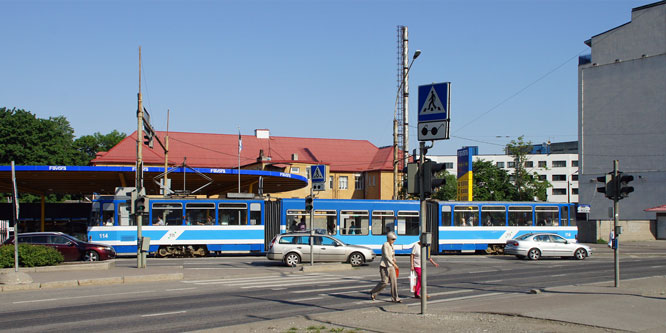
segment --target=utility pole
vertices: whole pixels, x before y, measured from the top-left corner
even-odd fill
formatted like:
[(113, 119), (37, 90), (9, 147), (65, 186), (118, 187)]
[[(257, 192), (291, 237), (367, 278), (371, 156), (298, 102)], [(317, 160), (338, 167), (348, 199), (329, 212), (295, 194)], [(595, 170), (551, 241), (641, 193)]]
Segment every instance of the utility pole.
[[(135, 182), (137, 193), (142, 193), (143, 185), (143, 164), (142, 157), (143, 135), (143, 110), (141, 88), (141, 46), (139, 46), (139, 82), (138, 99), (137, 120), (138, 124), (137, 131), (137, 158)], [(142, 250), (142, 245), (143, 241), (142, 236), (142, 214), (138, 212), (135, 216), (137, 227), (137, 268), (145, 268), (145, 255)]]

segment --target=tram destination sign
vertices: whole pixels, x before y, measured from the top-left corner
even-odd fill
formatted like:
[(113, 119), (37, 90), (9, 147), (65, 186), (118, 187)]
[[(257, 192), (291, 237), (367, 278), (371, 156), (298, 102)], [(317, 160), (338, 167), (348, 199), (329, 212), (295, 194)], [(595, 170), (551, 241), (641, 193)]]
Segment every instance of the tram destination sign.
[(449, 139), (450, 107), (450, 82), (436, 83), (428, 85), (422, 85), (418, 87), (418, 141), (444, 140)]

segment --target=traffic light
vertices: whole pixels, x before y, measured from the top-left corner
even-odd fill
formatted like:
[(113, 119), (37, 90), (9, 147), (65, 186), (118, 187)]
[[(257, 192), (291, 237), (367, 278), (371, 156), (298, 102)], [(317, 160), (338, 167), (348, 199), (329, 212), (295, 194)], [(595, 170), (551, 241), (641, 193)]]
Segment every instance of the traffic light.
[(444, 163), (437, 163), (433, 161), (426, 161), (423, 165), (423, 177), (424, 191), (426, 195), (430, 195), (432, 192), (436, 192), (437, 189), (445, 184), (445, 179), (438, 177), (439, 172), (445, 169)]
[(634, 177), (631, 175), (625, 175), (620, 172), (618, 175), (617, 183), (617, 199), (619, 200), (627, 197), (630, 193), (634, 191), (634, 189), (632, 186), (628, 186), (629, 182), (633, 181)]
[(418, 169), (418, 163), (408, 163), (407, 168), (407, 177), (406, 181), (407, 183), (405, 188), (407, 189), (407, 194), (418, 195), (420, 191), (420, 185)]
[(305, 199), (305, 209), (308, 213), (312, 211), (313, 209), (313, 199), (311, 196), (307, 196)]
[(138, 196), (136, 200), (136, 205), (135, 212), (137, 215), (147, 213), (149, 204), (149, 198), (145, 196)]
[(135, 210), (138, 196), (136, 189), (132, 190), (134, 191), (129, 192), (130, 198), (127, 203), (129, 207), (129, 211), (130, 215), (131, 215), (135, 214)]
[(145, 123), (144, 124), (144, 144), (148, 145), (148, 147), (152, 149), (154, 145), (154, 144), (153, 140), (155, 135), (154, 131), (150, 125)]
[(609, 173), (603, 176), (597, 177), (597, 181), (601, 183), (599, 187), (597, 187), (597, 192), (604, 193), (606, 197), (610, 199), (614, 199), (616, 195), (616, 185), (612, 173)]

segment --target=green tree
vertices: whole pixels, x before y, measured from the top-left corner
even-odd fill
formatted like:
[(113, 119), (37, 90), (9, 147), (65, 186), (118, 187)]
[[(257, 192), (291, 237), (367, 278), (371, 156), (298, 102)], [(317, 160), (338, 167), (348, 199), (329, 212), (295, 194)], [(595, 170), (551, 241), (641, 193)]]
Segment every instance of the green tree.
[(457, 180), (455, 175), (450, 174), (447, 170), (442, 170), (437, 176), (445, 179), (445, 184), (439, 188), (436, 192), (432, 194), (431, 198), (441, 200), (455, 200), (457, 196)]
[(473, 164), (473, 197), (474, 201), (512, 201), (516, 194), (516, 187), (511, 183), (510, 176), (505, 170), (496, 166), (491, 161), (477, 160)]
[(74, 131), (65, 117), (60, 116), (47, 119), (41, 119), (27, 111), (20, 109), (15, 109), (0, 108), (0, 164), (8, 165), (13, 159), (17, 165), (73, 165), (77, 159), (77, 154), (73, 147)]
[(91, 160), (95, 158), (97, 153), (104, 151), (108, 151), (126, 137), (126, 134), (115, 130), (105, 135), (97, 132), (92, 135), (81, 136), (74, 141), (74, 147), (79, 154), (80, 162), (79, 160), (79, 165), (87, 165)]
[(545, 201), (547, 198), (547, 188), (552, 185), (547, 181), (540, 181), (536, 172), (531, 173), (525, 169), (525, 163), (528, 159), (527, 155), (532, 151), (532, 143), (523, 141), (525, 137), (521, 136), (516, 140), (512, 140), (507, 146), (507, 153), (513, 157), (515, 164), (515, 170), (513, 176), (516, 193), (514, 197), (514, 201), (532, 201), (536, 200)]

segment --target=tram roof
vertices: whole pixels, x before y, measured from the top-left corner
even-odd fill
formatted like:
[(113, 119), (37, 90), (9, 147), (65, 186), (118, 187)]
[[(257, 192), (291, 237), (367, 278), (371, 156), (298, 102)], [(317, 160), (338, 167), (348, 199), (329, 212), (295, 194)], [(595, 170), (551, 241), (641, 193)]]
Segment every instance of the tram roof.
[[(16, 182), (19, 193), (46, 194), (56, 193), (65, 194), (113, 194), (116, 187), (134, 186), (135, 178), (135, 167), (103, 166), (15, 166)], [(308, 181), (305, 177), (293, 174), (270, 171), (204, 168), (195, 168), (191, 169), (179, 167), (170, 169), (169, 177), (172, 189), (183, 189), (185, 184), (188, 190), (198, 189), (209, 182), (197, 174), (193, 169), (212, 179), (212, 183), (194, 194), (206, 195), (235, 192), (238, 188), (238, 172), (240, 171), (241, 188), (258, 187), (259, 177), (263, 178), (263, 193), (274, 193), (295, 190), (307, 186)], [(159, 186), (152, 180), (164, 172), (164, 168), (158, 167), (144, 167), (144, 184), (147, 194), (159, 194)], [(0, 166), (0, 192), (9, 193), (13, 191), (11, 172), (11, 166)]]

